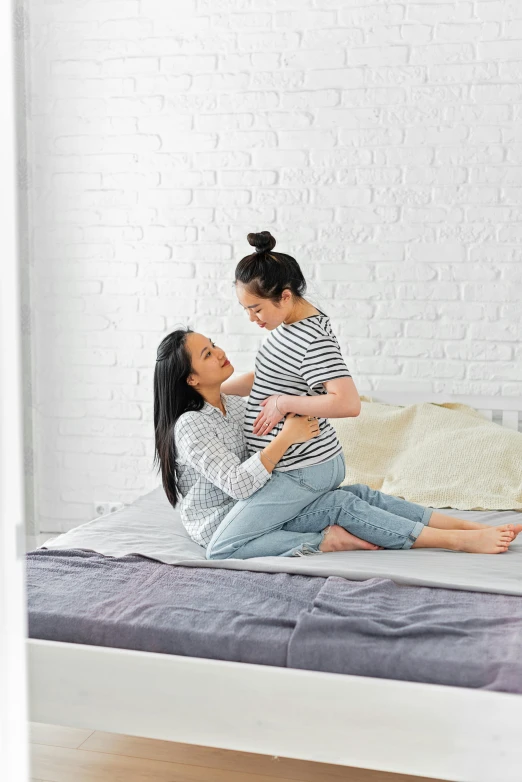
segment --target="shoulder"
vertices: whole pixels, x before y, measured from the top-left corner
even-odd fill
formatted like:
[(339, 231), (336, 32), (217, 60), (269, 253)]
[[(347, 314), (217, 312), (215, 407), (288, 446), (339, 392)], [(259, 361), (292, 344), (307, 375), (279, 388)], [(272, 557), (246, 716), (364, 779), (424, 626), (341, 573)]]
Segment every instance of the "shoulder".
[(322, 335), (329, 336), (333, 336), (333, 331), (330, 319), (327, 315), (322, 315), (315, 319), (316, 323), (317, 332)]
[(307, 351), (303, 359), (303, 365), (310, 363), (315, 365), (321, 356), (324, 361), (331, 360), (332, 356), (340, 356), (340, 346), (337, 338), (331, 326), (330, 320), (326, 315), (319, 318), (314, 318), (314, 336), (309, 342)]
[(207, 415), (201, 411), (187, 411), (180, 416), (177, 420), (174, 427), (174, 433), (176, 437), (182, 437), (208, 429), (209, 420)]
[(322, 314), (319, 316), (310, 318), (296, 324), (296, 326), (302, 325), (300, 331), (303, 338), (307, 340), (309, 344), (326, 339), (330, 339), (335, 338), (329, 317)]

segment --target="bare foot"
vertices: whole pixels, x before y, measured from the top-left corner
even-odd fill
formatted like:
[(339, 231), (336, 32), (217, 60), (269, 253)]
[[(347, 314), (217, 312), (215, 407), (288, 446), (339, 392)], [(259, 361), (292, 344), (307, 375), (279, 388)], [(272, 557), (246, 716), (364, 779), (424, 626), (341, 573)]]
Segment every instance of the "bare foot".
[(514, 537), (516, 538), (519, 533), (522, 532), (522, 524), (509, 524), (511, 525), (507, 525), (507, 526), (512, 528), (514, 532)]
[(339, 525), (333, 525), (327, 528), (322, 542), (319, 548), (322, 552), (362, 550), (379, 550), (379, 546), (370, 543), (353, 535)]
[(458, 530), (452, 531), (451, 535), (455, 537), (456, 550), (472, 553), (478, 553), (491, 554), (504, 553), (516, 536), (522, 529), (521, 525), (506, 524), (495, 527), (487, 527), (481, 530), (466, 530), (462, 531)]

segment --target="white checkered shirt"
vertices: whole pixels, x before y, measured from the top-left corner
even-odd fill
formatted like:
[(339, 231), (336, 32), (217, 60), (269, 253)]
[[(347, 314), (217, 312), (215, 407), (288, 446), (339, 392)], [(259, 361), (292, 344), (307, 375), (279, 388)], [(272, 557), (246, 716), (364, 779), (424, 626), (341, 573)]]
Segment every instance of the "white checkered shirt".
[(262, 464), (259, 451), (249, 457), (243, 430), (243, 421), (247, 403), (241, 397), (221, 395), (227, 414), (223, 415), (219, 409), (205, 402), (201, 411), (189, 411), (180, 416), (174, 430), (178, 461), (178, 487), (182, 498), (178, 505), (183, 523), (192, 539), (206, 548), (219, 524), (238, 500), (246, 499), (264, 485), (271, 476)]

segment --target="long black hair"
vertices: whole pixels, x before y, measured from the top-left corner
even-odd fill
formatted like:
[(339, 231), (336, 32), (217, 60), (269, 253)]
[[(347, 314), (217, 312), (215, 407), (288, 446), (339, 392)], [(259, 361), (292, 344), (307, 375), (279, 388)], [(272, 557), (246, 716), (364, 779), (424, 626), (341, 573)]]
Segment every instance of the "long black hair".
[(190, 410), (200, 411), (206, 400), (186, 381), (192, 372), (191, 357), (186, 345), (186, 338), (193, 331), (188, 328), (175, 330), (164, 338), (158, 348), (154, 376), (154, 410), (155, 452), (153, 466), (161, 470), (163, 487), (170, 503), (175, 507), (179, 499), (179, 491), (177, 486), (178, 474), (177, 454), (174, 435), (174, 425), (182, 414)]
[(276, 242), (275, 238), (266, 230), (259, 233), (248, 233), (247, 238), (249, 244), (255, 248), (255, 252), (241, 259), (235, 270), (235, 283), (239, 282), (246, 286), (252, 294), (260, 298), (269, 299), (276, 303), (280, 301), (283, 291), (288, 288), (296, 298), (302, 298), (306, 290), (306, 281), (297, 261), (291, 256), (283, 253), (273, 252)]

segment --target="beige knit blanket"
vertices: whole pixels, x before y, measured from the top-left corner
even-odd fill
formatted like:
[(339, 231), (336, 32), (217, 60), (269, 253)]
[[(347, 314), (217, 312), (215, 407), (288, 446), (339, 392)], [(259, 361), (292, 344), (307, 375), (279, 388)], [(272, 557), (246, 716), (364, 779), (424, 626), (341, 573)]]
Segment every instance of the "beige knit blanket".
[(522, 510), (522, 434), (489, 421), (481, 413), (465, 405), (453, 403), (424, 403), (402, 407), (373, 402), (367, 397), (361, 395), (361, 413), (357, 418), (331, 419), (342, 445), (346, 460), (346, 477), (343, 484), (363, 483), (382, 492), (430, 507), (466, 510)]

